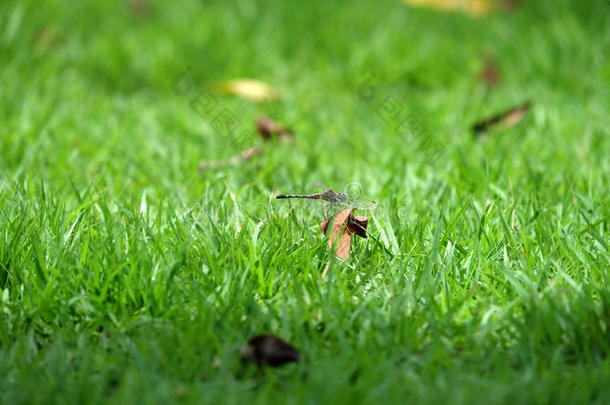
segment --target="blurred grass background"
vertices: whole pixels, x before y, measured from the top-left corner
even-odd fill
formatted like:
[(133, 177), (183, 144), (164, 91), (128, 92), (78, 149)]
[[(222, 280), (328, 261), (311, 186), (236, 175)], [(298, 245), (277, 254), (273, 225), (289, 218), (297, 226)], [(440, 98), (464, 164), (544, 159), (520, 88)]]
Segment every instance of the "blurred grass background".
[[(610, 295), (608, 275), (609, 94), (610, 5), (605, 2), (527, 1), (512, 12), (479, 17), (407, 7), (399, 1), (267, 2), (245, 1), (125, 2), (4, 1), (0, 6), (0, 200), (0, 398), (4, 403), (161, 402), (405, 402), (605, 402), (609, 395)], [(280, 100), (262, 104), (218, 94), (219, 103), (240, 119), (240, 128), (254, 130), (256, 117), (266, 114), (296, 130), (293, 142), (263, 144), (263, 154), (244, 164), (198, 172), (199, 161), (222, 160), (241, 152), (173, 90), (175, 80), (187, 71), (198, 87), (242, 76), (264, 81), (280, 91)], [(298, 211), (284, 216), (271, 196), (278, 192), (303, 192), (315, 181), (339, 188), (356, 181), (368, 197), (388, 207), (407, 207), (400, 218), (389, 208), (371, 220), (371, 240), (356, 242), (348, 262), (334, 265), (329, 281), (319, 279), (327, 256), (316, 223)], [(282, 370), (239, 376), (236, 349), (255, 333), (275, 332), (300, 347), (305, 361)], [(415, 145), (408, 145), (376, 112), (386, 97), (396, 98), (444, 148), (435, 162)], [(468, 129), (476, 121), (528, 99), (533, 107), (520, 124), (475, 140)], [(501, 79), (492, 89), (478, 78), (486, 54), (493, 56)], [(359, 85), (374, 74), (375, 98), (367, 103), (358, 96)]]

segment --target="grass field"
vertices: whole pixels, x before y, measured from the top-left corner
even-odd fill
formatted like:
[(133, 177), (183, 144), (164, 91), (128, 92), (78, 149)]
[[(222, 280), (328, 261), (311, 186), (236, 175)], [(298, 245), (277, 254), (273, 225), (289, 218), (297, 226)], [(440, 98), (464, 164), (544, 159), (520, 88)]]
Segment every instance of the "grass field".
[[(451, 404), (610, 403), (609, 185), (610, 181), (610, 4), (604, 1), (531, 1), (512, 12), (480, 17), (407, 7), (398, 0), (318, 2), (209, 1), (151, 2), (147, 13), (122, 1), (44, 2), (8, 0), (0, 3), (0, 403), (37, 403), (446, 403)], [(330, 256), (317, 225), (324, 217), (304, 206), (272, 198), (278, 193), (305, 192), (313, 182), (359, 191), (381, 205), (369, 218), (368, 239), (355, 238), (347, 261), (333, 260), (327, 279), (320, 276)], [(282, 97), (274, 102), (255, 102), (217, 93), (218, 108), (226, 109), (242, 131), (254, 131), (256, 118), (265, 114), (295, 129), (292, 142), (259, 142), (255, 135), (240, 143), (215, 128), (214, 116), (202, 114), (192, 101), (208, 84), (235, 78), (252, 78), (271, 84)], [(258, 333), (275, 333), (300, 348), (302, 361), (276, 369), (241, 366), (237, 349)], [(473, 138), (469, 128), (475, 121), (529, 100), (533, 106), (520, 123)], [(399, 134), (388, 99), (426, 130), (412, 144)], [(223, 161), (256, 142), (263, 151), (248, 162), (198, 171), (200, 161)], [(484, 54), (492, 55), (500, 72), (500, 84), (490, 88), (478, 78)], [(176, 91), (176, 84), (186, 76), (195, 85), (186, 92)]]

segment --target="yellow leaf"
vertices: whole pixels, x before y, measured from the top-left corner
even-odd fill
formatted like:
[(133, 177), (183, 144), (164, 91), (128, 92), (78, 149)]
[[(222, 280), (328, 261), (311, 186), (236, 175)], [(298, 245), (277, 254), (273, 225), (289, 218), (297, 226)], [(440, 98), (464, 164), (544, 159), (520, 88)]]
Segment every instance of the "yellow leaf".
[(403, 3), (411, 6), (427, 8), (433, 8), (447, 12), (450, 11), (464, 11), (472, 15), (478, 16), (487, 14), (494, 9), (494, 0), (403, 0)]
[(220, 94), (229, 94), (256, 101), (271, 101), (276, 100), (279, 96), (279, 92), (266, 83), (257, 80), (244, 78), (245, 79), (235, 79), (219, 83), (212, 85), (212, 90)]

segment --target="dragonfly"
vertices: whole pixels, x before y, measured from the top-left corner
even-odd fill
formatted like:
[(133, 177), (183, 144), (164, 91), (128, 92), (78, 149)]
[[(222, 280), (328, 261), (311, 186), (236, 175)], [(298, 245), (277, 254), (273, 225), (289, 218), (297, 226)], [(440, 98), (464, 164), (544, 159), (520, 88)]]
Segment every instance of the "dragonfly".
[(346, 209), (367, 210), (374, 210), (376, 206), (376, 203), (361, 197), (348, 194), (344, 192), (338, 192), (331, 189), (326, 189), (323, 191), (312, 194), (281, 194), (276, 196), (276, 199), (305, 199), (314, 200), (322, 203), (327, 209), (327, 215), (335, 213)]

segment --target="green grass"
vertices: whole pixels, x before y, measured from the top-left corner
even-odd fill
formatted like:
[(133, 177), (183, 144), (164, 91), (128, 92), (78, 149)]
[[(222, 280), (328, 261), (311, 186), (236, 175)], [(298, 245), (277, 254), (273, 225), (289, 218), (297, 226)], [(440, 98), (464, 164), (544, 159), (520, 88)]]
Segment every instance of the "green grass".
[[(7, 403), (440, 403), (607, 403), (610, 399), (610, 297), (609, 276), (610, 86), (610, 5), (604, 2), (535, 1), (514, 12), (475, 20), (465, 15), (411, 9), (396, 1), (294, 2), (282, 4), (242, 1), (229, 4), (220, 1), (152, 2), (149, 17), (136, 17), (123, 2), (4, 1), (0, 9), (0, 402)], [(199, 160), (223, 160), (241, 150), (189, 106), (189, 97), (173, 93), (174, 80), (186, 70), (197, 85), (246, 76), (270, 83), (283, 94), (279, 101), (261, 104), (218, 95), (219, 104), (239, 118), (241, 129), (253, 129), (256, 116), (266, 114), (296, 129), (292, 143), (265, 143), (262, 154), (248, 163), (197, 173)], [(382, 205), (369, 222), (370, 239), (356, 239), (347, 262), (335, 262), (326, 281), (320, 276), (328, 257), (325, 241), (316, 224), (324, 218), (272, 198), (275, 193), (306, 191), (316, 181), (338, 188), (355, 185)], [(241, 369), (236, 349), (257, 333), (275, 333), (300, 348), (303, 362), (274, 370)], [(425, 149), (407, 143), (377, 114), (377, 106), (389, 96), (399, 101), (443, 148), (435, 163)], [(517, 125), (474, 140), (468, 128), (476, 120), (531, 99), (533, 110)], [(503, 82), (490, 90), (476, 78), (486, 51), (496, 58)], [(368, 102), (359, 96), (360, 85), (374, 73), (374, 99)]]

